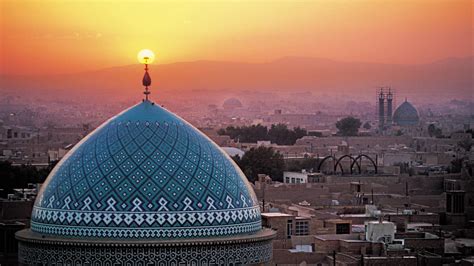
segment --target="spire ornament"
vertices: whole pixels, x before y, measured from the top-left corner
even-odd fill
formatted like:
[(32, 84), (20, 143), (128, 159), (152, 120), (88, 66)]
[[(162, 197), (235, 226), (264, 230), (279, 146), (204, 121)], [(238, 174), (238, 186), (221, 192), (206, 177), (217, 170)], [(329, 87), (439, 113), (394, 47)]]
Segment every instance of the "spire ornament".
[(148, 64), (151, 64), (154, 60), (155, 56), (153, 52), (151, 50), (145, 49), (143, 50), (142, 50), (138, 53), (137, 58), (139, 62), (145, 65), (145, 72), (142, 81), (143, 86), (145, 86), (145, 91), (143, 92), (145, 96), (145, 100), (149, 101), (148, 100), (148, 95), (152, 92), (150, 92), (148, 87), (151, 85), (151, 78), (148, 72)]

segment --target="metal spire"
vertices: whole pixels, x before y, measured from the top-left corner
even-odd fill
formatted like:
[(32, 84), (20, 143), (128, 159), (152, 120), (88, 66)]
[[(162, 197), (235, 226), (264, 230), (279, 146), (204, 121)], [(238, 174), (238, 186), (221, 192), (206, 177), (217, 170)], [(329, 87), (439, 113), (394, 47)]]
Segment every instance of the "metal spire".
[(148, 88), (151, 84), (151, 78), (148, 72), (148, 65), (152, 63), (154, 61), (155, 55), (151, 50), (147, 49), (143, 49), (138, 53), (137, 58), (139, 62), (145, 65), (145, 69), (144, 67), (145, 72), (142, 81), (143, 86), (145, 86), (145, 91), (143, 92), (145, 96), (144, 102), (145, 101), (149, 101), (148, 96), (150, 93), (149, 88)]
[(145, 91), (143, 92), (145, 96), (145, 100), (149, 101), (148, 100), (148, 96), (151, 92), (148, 90), (148, 86), (152, 85), (151, 84), (151, 78), (148, 72), (148, 65), (149, 64), (145, 63), (145, 71), (142, 82), (143, 86), (145, 86)]

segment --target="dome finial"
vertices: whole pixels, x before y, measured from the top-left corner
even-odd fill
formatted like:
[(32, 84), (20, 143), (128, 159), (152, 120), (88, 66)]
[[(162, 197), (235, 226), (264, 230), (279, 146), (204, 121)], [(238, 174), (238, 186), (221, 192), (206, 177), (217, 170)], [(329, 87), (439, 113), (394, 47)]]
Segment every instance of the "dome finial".
[(142, 83), (145, 88), (144, 95), (145, 93), (145, 100), (149, 101), (148, 100), (148, 96), (150, 92), (147, 87), (151, 85), (151, 78), (148, 72), (148, 64), (152, 63), (153, 62), (155, 57), (154, 53), (150, 50), (146, 49), (143, 49), (138, 53), (137, 58), (139, 62), (145, 65), (145, 73), (143, 77)]

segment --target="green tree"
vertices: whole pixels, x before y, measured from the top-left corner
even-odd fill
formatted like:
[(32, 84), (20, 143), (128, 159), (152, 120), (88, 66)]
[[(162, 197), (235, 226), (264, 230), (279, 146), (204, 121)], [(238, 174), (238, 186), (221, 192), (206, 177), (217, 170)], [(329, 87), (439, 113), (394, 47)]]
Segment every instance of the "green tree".
[(307, 136), (307, 132), (306, 129), (301, 128), (299, 127), (295, 127), (294, 129), (293, 127), (294, 134), (295, 132), (295, 138), (296, 136), (295, 143), (296, 141), (296, 140), (305, 136)]
[(339, 120), (336, 124), (336, 126), (338, 130), (338, 135), (347, 136), (357, 136), (358, 134), (359, 129), (361, 125), (361, 121), (358, 119), (351, 116)]
[(441, 128), (437, 128), (434, 124), (430, 124), (428, 127), (428, 133), (430, 137), (434, 137), (438, 138), (442, 137), (442, 132)]
[(305, 159), (285, 160), (285, 170), (288, 171), (299, 172), (303, 170), (303, 169), (308, 170), (308, 171), (312, 169), (313, 171), (316, 170), (319, 163), (319, 159), (317, 158), (303, 158)]
[(244, 154), (240, 160), (234, 158), (237, 162), (241, 169), (245, 174), (250, 182), (254, 182), (258, 179), (258, 174), (265, 174), (269, 175), (272, 179), (278, 181), (282, 181), (283, 179), (284, 162), (283, 157), (280, 153), (275, 151), (272, 147), (264, 147), (262, 146), (257, 148), (252, 148)]
[(287, 125), (279, 123), (280, 124), (272, 125), (271, 127), (268, 131), (268, 138), (270, 141), (279, 145), (294, 145), (297, 139), (307, 135), (307, 131), (306, 130), (299, 127), (296, 127), (292, 130), (288, 129)]
[(260, 125), (255, 125), (238, 127), (230, 126), (225, 129), (220, 129), (216, 132), (220, 135), (228, 135), (232, 139), (236, 141), (251, 143), (255, 143), (261, 140), (269, 140), (279, 145), (293, 145), (297, 139), (307, 135), (307, 130), (297, 127), (292, 130), (288, 129), (285, 124), (278, 124), (270, 126), (272, 127), (268, 131), (267, 127)]
[(279, 145), (289, 145), (295, 137), (293, 132), (290, 131), (285, 124), (278, 124), (276, 125), (272, 125), (268, 132), (269, 139), (270, 141)]
[(367, 130), (369, 130), (371, 127), (370, 123), (368, 121), (364, 123), (363, 128)]
[(255, 143), (260, 140), (268, 140), (268, 131), (266, 127), (259, 124), (257, 125), (246, 126), (238, 127), (230, 126), (225, 129), (220, 129), (216, 132), (220, 135), (228, 135), (232, 139), (240, 142)]
[(473, 129), (469, 129), (464, 132), (466, 133), (470, 133), (472, 138), (474, 138), (474, 130)]
[(458, 146), (462, 148), (467, 152), (469, 152), (471, 149), (473, 145), (473, 143), (471, 139), (466, 138), (458, 142)]
[(0, 161), (0, 174), (1, 180), (0, 185), (0, 189), (3, 189), (4, 197), (8, 194), (12, 193), (13, 189), (18, 188), (26, 188), (28, 183), (42, 183), (55, 165), (56, 165), (57, 161), (52, 161), (47, 168), (39, 169), (33, 166), (29, 165), (13, 166), (11, 162), (5, 161)]
[(449, 170), (450, 173), (460, 173), (462, 169), (462, 165), (464, 160), (462, 159), (464, 158), (460, 158), (452, 160), (448, 170)]

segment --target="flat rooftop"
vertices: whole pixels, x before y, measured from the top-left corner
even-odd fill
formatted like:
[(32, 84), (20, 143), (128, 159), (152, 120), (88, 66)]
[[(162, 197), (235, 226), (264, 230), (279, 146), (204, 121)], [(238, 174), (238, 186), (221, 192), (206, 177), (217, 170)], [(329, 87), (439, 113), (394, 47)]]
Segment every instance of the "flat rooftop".
[(368, 214), (362, 213), (364, 214), (342, 214), (338, 215), (342, 218), (346, 218), (345, 217), (349, 218), (353, 217), (354, 218), (371, 218), (372, 216)]
[(328, 234), (324, 235), (316, 235), (315, 237), (316, 239), (327, 240), (346, 240), (361, 241), (358, 234)]
[(439, 224), (423, 223), (408, 223), (407, 225), (407, 229), (414, 229), (420, 227), (435, 227), (439, 226)]
[(289, 214), (278, 212), (267, 212), (265, 213), (261, 213), (261, 216), (264, 217), (268, 218), (277, 217), (292, 217), (294, 216)]
[(457, 238), (454, 240), (456, 244), (458, 244), (468, 247), (474, 247), (474, 239), (462, 238)]

